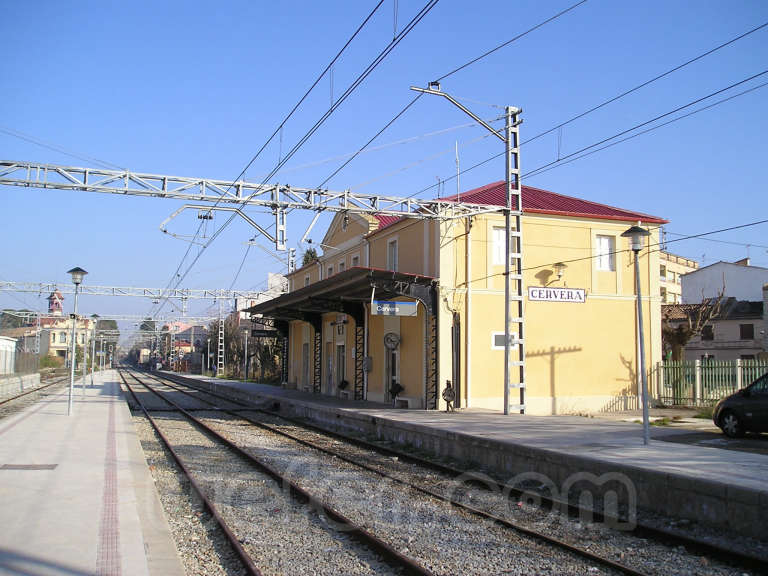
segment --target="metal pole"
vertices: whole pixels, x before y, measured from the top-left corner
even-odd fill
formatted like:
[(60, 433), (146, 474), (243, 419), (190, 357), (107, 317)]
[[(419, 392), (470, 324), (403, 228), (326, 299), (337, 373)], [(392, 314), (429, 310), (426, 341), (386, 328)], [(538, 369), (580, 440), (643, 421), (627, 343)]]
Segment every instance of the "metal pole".
[(505, 180), (505, 193), (506, 197), (505, 214), (505, 335), (504, 358), (504, 414), (509, 416), (510, 408), (511, 338), (511, 323), (510, 319), (511, 299), (511, 279), (510, 275), (511, 245), (511, 221), (512, 199), (512, 180), (511, 176), (512, 162), (512, 107), (506, 107), (505, 142), (506, 173)]
[(92, 345), (91, 364), (91, 386), (95, 385), (94, 384), (94, 371), (95, 359), (96, 329), (96, 324), (94, 324), (94, 328), (93, 333), (91, 340)]
[(635, 271), (637, 299), (637, 313), (639, 336), (641, 383), (642, 381), (642, 401), (643, 423), (643, 444), (648, 446), (650, 438), (649, 418), (648, 391), (647, 378), (645, 364), (644, 337), (641, 295), (640, 268), (639, 267), (639, 250), (634, 250), (635, 258)]
[(209, 371), (210, 373), (210, 338), (209, 336), (207, 343), (207, 347), (206, 366), (206, 376)]
[(244, 347), (245, 353), (245, 357), (244, 376), (245, 376), (244, 381), (247, 381), (248, 377), (248, 332), (246, 331), (244, 332), (245, 338), (245, 342)]
[(82, 372), (82, 382), (81, 389), (83, 398), (85, 396), (85, 392), (87, 373), (87, 348), (88, 350), (87, 342), (85, 338), (86, 332), (84, 328), (83, 343), (83, 349)]
[(70, 381), (68, 403), (68, 416), (72, 414), (74, 383), (75, 361), (76, 343), (75, 332), (77, 313), (78, 291), (78, 284), (75, 285), (74, 300), (74, 305), (72, 333), (71, 338), (72, 340), (70, 348)]

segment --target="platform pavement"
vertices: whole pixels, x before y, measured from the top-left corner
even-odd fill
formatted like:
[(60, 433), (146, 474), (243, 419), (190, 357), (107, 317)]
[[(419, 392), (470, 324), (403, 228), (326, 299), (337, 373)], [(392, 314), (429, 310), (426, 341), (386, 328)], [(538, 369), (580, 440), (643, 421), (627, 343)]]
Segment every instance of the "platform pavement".
[(68, 389), (61, 390), (0, 422), (0, 574), (70, 575), (103, 574), (183, 576), (184, 572), (126, 404), (123, 400), (115, 370), (96, 374), (93, 387), (75, 388), (73, 414), (67, 415)]
[(577, 416), (557, 416), (503, 415), (501, 411), (469, 410), (450, 413), (434, 411), (395, 409), (382, 404), (351, 401), (268, 385), (194, 376), (208, 382), (237, 389), (255, 397), (280, 400), (282, 410), (315, 419), (318, 423), (375, 434), (382, 438), (419, 447), (438, 454), (478, 462), (486, 467), (512, 474), (534, 471), (549, 477), (557, 487), (564, 485), (572, 474), (582, 472), (599, 475), (608, 472), (624, 472), (636, 486), (639, 505), (659, 512), (709, 523), (768, 540), (763, 521), (768, 514), (768, 455), (663, 441), (659, 439), (691, 431), (664, 427), (652, 427), (650, 445), (643, 445), (642, 427), (635, 423)]

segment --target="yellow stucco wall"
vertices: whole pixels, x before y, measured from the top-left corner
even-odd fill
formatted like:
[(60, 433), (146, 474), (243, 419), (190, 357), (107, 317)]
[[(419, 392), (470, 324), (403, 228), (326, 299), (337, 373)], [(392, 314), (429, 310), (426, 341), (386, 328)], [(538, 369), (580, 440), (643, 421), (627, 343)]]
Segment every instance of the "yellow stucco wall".
[[(527, 400), (528, 411), (538, 413), (586, 411), (604, 409), (625, 395), (636, 393), (638, 359), (636, 333), (633, 260), (630, 252), (616, 253), (613, 271), (598, 271), (594, 257), (596, 234), (614, 236), (617, 251), (628, 248), (628, 241), (620, 236), (630, 223), (530, 215), (523, 219), (526, 368)], [(441, 309), (441, 338), (444, 343), (450, 338), (450, 317), (446, 300), (460, 313), (463, 336), (470, 320), (470, 366), (466, 363), (467, 346), (461, 349), (464, 378), (461, 387), (464, 405), (502, 409), (504, 351), (492, 348), (492, 332), (504, 332), (504, 287), (503, 264), (495, 265), (493, 259), (493, 228), (504, 225), (502, 216), (486, 216), (475, 220), (471, 232), (470, 295), (467, 290), (465, 262), (465, 230), (457, 225), (445, 224), (441, 253), (441, 290), (444, 300)], [(644, 312), (647, 367), (660, 359), (661, 347), (659, 326), (660, 312), (658, 297), (647, 298), (648, 294), (658, 295), (658, 254), (645, 250), (640, 259)], [(539, 302), (527, 300), (527, 288), (537, 286), (583, 288), (588, 295), (585, 303)], [(449, 351), (442, 347), (441, 354), (441, 384), (450, 372)], [(558, 261), (567, 263), (562, 279), (558, 280), (553, 264)], [(512, 403), (518, 403), (518, 390), (511, 390)], [(655, 231), (650, 243), (657, 242), (658, 235)], [(467, 378), (469, 382), (471, 398), (467, 398)], [(471, 299), (471, 309), (466, 308), (467, 298)], [(516, 315), (517, 307), (512, 305), (512, 316)]]

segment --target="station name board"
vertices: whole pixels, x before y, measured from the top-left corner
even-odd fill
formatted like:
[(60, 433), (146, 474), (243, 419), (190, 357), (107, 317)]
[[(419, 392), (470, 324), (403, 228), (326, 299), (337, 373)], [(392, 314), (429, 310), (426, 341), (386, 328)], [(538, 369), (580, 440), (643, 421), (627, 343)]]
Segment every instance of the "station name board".
[(528, 299), (532, 301), (566, 302), (573, 303), (584, 303), (586, 300), (586, 290), (577, 288), (556, 288), (528, 287)]
[(417, 316), (418, 310), (417, 308), (418, 304), (417, 302), (402, 301), (393, 301), (373, 300), (371, 310), (372, 315), (406, 316)]

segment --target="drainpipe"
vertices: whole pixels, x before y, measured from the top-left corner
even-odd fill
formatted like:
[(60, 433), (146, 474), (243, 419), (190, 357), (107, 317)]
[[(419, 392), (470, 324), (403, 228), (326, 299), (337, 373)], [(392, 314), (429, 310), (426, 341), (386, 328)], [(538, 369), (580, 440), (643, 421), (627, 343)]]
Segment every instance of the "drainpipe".
[(363, 240), (365, 249), (364, 250), (365, 267), (370, 267), (370, 245), (368, 240), (364, 236)]
[(472, 256), (471, 243), (471, 236), (470, 236), (472, 225), (471, 216), (466, 219), (466, 226), (465, 247), (466, 251), (465, 258), (465, 264), (466, 268), (465, 273), (466, 297), (465, 320), (465, 390), (466, 399), (464, 406), (468, 408), (471, 406), (471, 364), (471, 306), (472, 302), (471, 295), (471, 260)]

